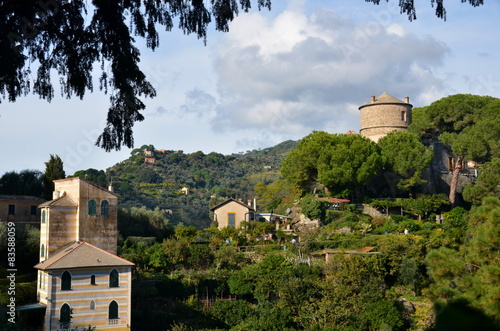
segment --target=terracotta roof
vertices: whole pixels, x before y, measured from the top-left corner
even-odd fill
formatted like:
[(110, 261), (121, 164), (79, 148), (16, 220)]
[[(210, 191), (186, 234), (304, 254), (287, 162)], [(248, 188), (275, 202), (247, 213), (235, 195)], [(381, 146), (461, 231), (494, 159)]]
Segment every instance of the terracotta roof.
[(210, 211), (213, 211), (221, 207), (226, 204), (231, 202), (235, 202), (241, 205), (246, 207), (247, 208), (251, 211), (254, 211), (254, 208), (242, 202), (232, 198), (230, 198), (225, 201), (211, 208)]
[(366, 103), (360, 107), (358, 108), (360, 109), (366, 106), (374, 105), (379, 104), (397, 104), (412, 105), (404, 101), (398, 99), (384, 92), (383, 94), (373, 99)]
[(117, 266), (133, 266), (133, 263), (117, 256), (89, 243), (82, 241), (77, 241), (68, 245), (67, 245), (55, 253), (50, 258), (35, 265), (34, 268), (42, 270), (69, 269), (73, 268), (90, 267)]
[(71, 207), (76, 207), (79, 205), (78, 204), (65, 194), (63, 196), (43, 203), (39, 205), (39, 208), (52, 206)]
[(364, 249), (356, 250), (360, 253), (367, 253), (375, 248), (376, 247), (367, 246), (369, 247), (362, 248)]
[(330, 197), (316, 197), (317, 200), (328, 201), (326, 202), (335, 203), (350, 203), (350, 201), (349, 199), (345, 199)]

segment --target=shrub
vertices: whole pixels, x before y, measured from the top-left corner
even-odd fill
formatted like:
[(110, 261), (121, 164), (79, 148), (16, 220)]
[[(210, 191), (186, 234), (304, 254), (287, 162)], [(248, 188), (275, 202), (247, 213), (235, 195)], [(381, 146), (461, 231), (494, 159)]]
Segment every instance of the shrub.
[(243, 300), (238, 300), (226, 301), (218, 300), (213, 307), (211, 312), (214, 317), (220, 319), (229, 326), (234, 326), (238, 324), (245, 319), (252, 315), (253, 311), (254, 311), (251, 305), (247, 302)]
[(413, 221), (409, 220), (406, 220), (398, 224), (398, 231), (402, 233), (405, 229), (409, 229), (407, 230), (412, 233), (416, 232), (420, 230), (420, 225), (417, 223)]
[(403, 321), (401, 315), (393, 303), (385, 300), (381, 300), (372, 304), (363, 312), (362, 317), (367, 323), (370, 330), (379, 330), (383, 328), (391, 330), (396, 330), (403, 326)]

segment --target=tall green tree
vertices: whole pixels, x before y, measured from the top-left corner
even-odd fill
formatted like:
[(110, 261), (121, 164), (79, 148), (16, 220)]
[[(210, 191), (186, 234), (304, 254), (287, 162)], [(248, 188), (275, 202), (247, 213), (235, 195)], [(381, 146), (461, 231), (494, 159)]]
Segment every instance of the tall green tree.
[(339, 134), (333, 135), (334, 141), (331, 147), (323, 150), (318, 162), (318, 181), (325, 185), (332, 194), (347, 197), (354, 193), (358, 198), (362, 192), (363, 187), (379, 173), (383, 165), (383, 159), (380, 153), (380, 149), (374, 142), (367, 138), (360, 135), (348, 134)]
[(397, 184), (398, 188), (406, 191), (418, 185), (425, 183), (421, 178), (422, 172), (430, 163), (433, 156), (433, 152), (421, 142), (418, 135), (405, 131), (393, 131), (388, 134), (379, 140), (378, 144), (381, 149), (381, 154), (385, 159), (389, 170), (403, 178)]
[(450, 301), (461, 299), (465, 300), (494, 319), (496, 323), (500, 326), (500, 285), (498, 281), (500, 274), (500, 199), (492, 197), (487, 197), (483, 202), (481, 206), (472, 210), (469, 216), (469, 224), (466, 236), (466, 241), (459, 251), (443, 247), (429, 252), (426, 258), (428, 272), (433, 282), (429, 292), (435, 300)]
[(312, 191), (313, 186), (318, 183), (328, 188), (331, 193), (340, 196), (348, 196), (354, 193), (360, 193), (362, 186), (366, 184), (381, 170), (383, 163), (378, 146), (369, 139), (359, 135), (333, 134), (319, 131), (315, 131), (301, 140), (295, 150), (291, 152), (283, 162), (282, 175), (294, 185), (301, 195)]
[(314, 185), (317, 184), (318, 178), (318, 162), (323, 150), (328, 148), (334, 144), (333, 135), (323, 131), (313, 131), (313, 132), (300, 140), (296, 148), (290, 152), (282, 163), (281, 173), (283, 177), (289, 181), (301, 195), (311, 191)]
[(412, 132), (429, 134), (437, 137), (450, 148), (456, 156), (450, 187), (449, 199), (453, 206), (456, 202), (457, 185), (459, 174), (466, 159), (486, 162), (499, 154), (498, 139), (500, 135), (500, 119), (497, 114), (500, 103), (500, 99), (487, 96), (481, 96), (466, 94), (458, 94), (443, 98), (426, 107), (414, 110), (416, 121), (409, 127)]
[(65, 172), (63, 168), (63, 162), (59, 156), (50, 154), (50, 158), (49, 161), (45, 162), (45, 169), (43, 181), (44, 181), (44, 190), (43, 195), (46, 200), (52, 200), (52, 194), (54, 190), (54, 185), (53, 180), (62, 179), (66, 178)]
[(37, 170), (30, 170), (26, 169), (19, 172), (13, 171), (4, 173), (0, 179), (0, 194), (26, 195), (33, 196), (42, 197), (43, 191), (43, 173)]
[[(8, 0), (3, 2), (0, 14), (0, 47), (4, 64), (0, 69), (0, 93), (11, 102), (31, 91), (50, 102), (55, 95), (50, 73), (57, 72), (61, 86), (61, 94), (69, 98), (75, 96), (82, 99), (86, 92), (94, 90), (94, 64), (100, 64), (99, 89), (106, 93), (111, 92), (106, 127), (95, 143), (107, 151), (120, 149), (122, 145), (133, 147), (132, 128), (135, 122), (145, 119), (141, 112), (146, 107), (141, 98), (156, 97), (156, 91), (139, 67), (140, 55), (135, 38), (144, 38), (146, 47), (155, 50), (159, 45), (159, 34), (157, 29), (161, 27), (170, 32), (176, 25), (186, 34), (194, 34), (206, 41), (208, 27), (213, 20), (216, 30), (227, 32), (231, 21), (237, 16), (240, 10), (245, 12), (249, 10), (253, 1), (216, 1), (186, 1), (182, 0), (164, 1), (149, 0), (133, 1), (82, 0), (68, 1), (47, 1), (41, 2)], [(271, 7), (271, 0), (256, 0), (257, 8)], [(34, 75), (31, 70), (35, 63), (38, 67)]]

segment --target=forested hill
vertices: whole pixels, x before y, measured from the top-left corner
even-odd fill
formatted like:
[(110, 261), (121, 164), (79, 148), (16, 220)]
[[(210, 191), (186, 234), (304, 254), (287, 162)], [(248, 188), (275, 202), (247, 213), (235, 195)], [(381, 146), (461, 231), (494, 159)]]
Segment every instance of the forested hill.
[[(76, 172), (73, 176), (79, 176), (95, 182), (104, 187), (112, 183), (115, 191), (120, 194), (120, 207), (143, 207), (171, 211), (172, 215), (167, 216), (171, 225), (182, 223), (186, 225), (194, 225), (199, 229), (210, 226), (209, 208), (216, 203), (228, 197), (241, 198), (245, 201), (254, 197), (254, 187), (258, 182), (271, 183), (280, 177), (281, 162), (289, 151), (295, 148), (298, 142), (289, 140), (272, 147), (260, 150), (255, 150), (237, 154), (225, 155), (214, 152), (205, 155), (202, 151), (189, 154), (179, 151), (156, 149), (151, 145), (145, 145), (132, 151), (129, 158), (109, 168), (105, 172), (101, 170), (89, 169)], [(182, 192), (183, 187), (188, 189), (187, 195)]]

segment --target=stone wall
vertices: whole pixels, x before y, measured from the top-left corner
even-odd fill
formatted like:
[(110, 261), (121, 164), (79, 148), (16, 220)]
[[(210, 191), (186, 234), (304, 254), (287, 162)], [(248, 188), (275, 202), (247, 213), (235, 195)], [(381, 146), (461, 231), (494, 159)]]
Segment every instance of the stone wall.
[(366, 105), (360, 108), (360, 134), (376, 142), (382, 137), (394, 130), (398, 130), (405, 131), (411, 122), (411, 114), (412, 106), (409, 104), (405, 104), (380, 104)]

